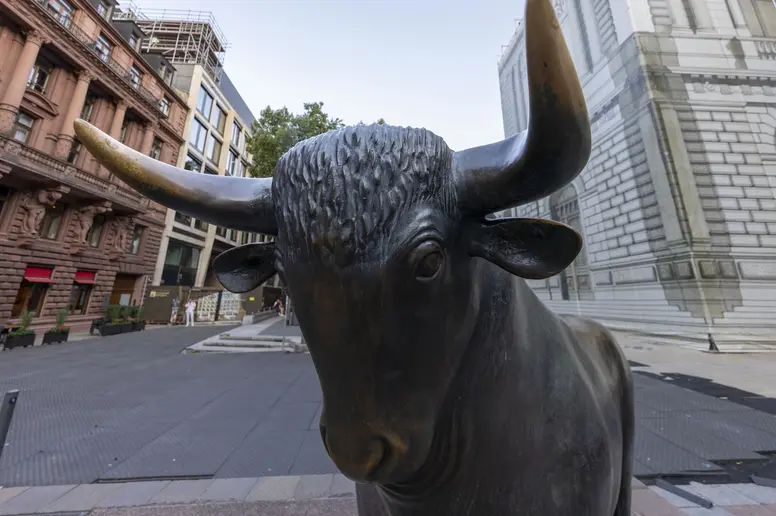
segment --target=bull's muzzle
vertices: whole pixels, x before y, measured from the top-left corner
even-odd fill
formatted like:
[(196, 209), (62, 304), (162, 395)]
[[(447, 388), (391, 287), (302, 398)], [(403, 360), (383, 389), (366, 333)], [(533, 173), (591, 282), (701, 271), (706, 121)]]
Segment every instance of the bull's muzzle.
[(367, 482), (373, 481), (386, 472), (381, 471), (386, 467), (391, 454), (387, 440), (377, 436), (357, 436), (350, 432), (338, 432), (333, 435), (327, 431), (327, 427), (321, 423), (320, 430), (325, 449), (335, 464), (345, 476), (354, 481)]

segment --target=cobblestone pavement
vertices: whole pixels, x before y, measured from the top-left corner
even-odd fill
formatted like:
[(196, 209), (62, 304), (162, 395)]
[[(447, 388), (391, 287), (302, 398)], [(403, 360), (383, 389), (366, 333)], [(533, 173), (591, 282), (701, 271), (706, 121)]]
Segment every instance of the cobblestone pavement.
[[(90, 484), (105, 490), (117, 484), (91, 484), (95, 481), (122, 482), (171, 482), (170, 486), (203, 485), (209, 483), (282, 476), (330, 475), (337, 471), (322, 447), (317, 426), (321, 398), (317, 378), (308, 355), (273, 353), (247, 356), (228, 354), (179, 354), (187, 346), (225, 329), (221, 327), (170, 328), (40, 348), (19, 349), (0, 354), (0, 391), (19, 387), (22, 391), (7, 446), (0, 462), (0, 502), (17, 486), (43, 486), (52, 502), (78, 484)], [(636, 373), (637, 420), (636, 474), (645, 479), (656, 474), (704, 470), (720, 472), (719, 460), (763, 460), (758, 451), (776, 450), (776, 416), (751, 407), (750, 399), (735, 402), (674, 385), (663, 378)], [(740, 375), (759, 375), (759, 392), (769, 393), (775, 380), (765, 378), (762, 364), (773, 355), (708, 355), (624, 337), (620, 340), (637, 371), (705, 373), (720, 381)], [(729, 514), (745, 514), (754, 504), (741, 504), (745, 509), (730, 508)], [(693, 366), (694, 360), (709, 367)], [(47, 499), (38, 492), (34, 499)]]

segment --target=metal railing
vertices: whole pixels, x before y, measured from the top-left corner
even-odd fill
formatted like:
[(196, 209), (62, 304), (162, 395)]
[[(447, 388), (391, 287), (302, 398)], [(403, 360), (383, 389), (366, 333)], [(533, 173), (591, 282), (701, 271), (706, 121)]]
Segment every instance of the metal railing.
[(92, 36), (86, 32), (72, 20), (71, 16), (62, 16), (52, 12), (47, 8), (48, 4), (48, 0), (36, 0), (36, 2), (42, 6), (49, 16), (56, 20), (61, 26), (69, 32), (93, 54), (101, 60), (127, 83), (131, 88), (135, 90), (161, 112), (160, 99), (141, 85), (134, 86), (130, 68), (126, 67), (114, 59), (112, 55), (108, 54), (107, 56), (97, 47), (97, 37)]

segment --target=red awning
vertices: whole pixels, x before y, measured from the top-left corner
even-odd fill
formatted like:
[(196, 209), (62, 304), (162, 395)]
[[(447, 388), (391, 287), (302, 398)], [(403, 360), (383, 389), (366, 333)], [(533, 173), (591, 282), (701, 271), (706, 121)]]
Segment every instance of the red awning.
[(24, 279), (29, 282), (48, 283), (52, 281), (51, 277), (54, 270), (50, 268), (36, 267), (26, 267), (24, 274)]
[(95, 280), (96, 272), (92, 271), (77, 271), (75, 274), (75, 282), (83, 284), (94, 284)]

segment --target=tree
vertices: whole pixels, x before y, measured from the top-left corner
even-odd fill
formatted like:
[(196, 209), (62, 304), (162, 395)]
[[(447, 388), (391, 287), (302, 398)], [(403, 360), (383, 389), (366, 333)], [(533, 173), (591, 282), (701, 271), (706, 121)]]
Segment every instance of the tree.
[(385, 125), (386, 123), (384, 119), (383, 118), (379, 118), (376, 123), (379, 125)]
[(259, 119), (254, 122), (252, 129), (253, 135), (247, 141), (247, 150), (253, 156), (253, 161), (247, 172), (254, 177), (272, 177), (278, 160), (289, 149), (297, 143), (306, 139), (343, 126), (342, 119), (332, 118), (323, 111), (323, 102), (304, 103), (304, 113), (297, 115), (293, 114), (285, 107), (275, 110), (268, 106), (261, 111)]

